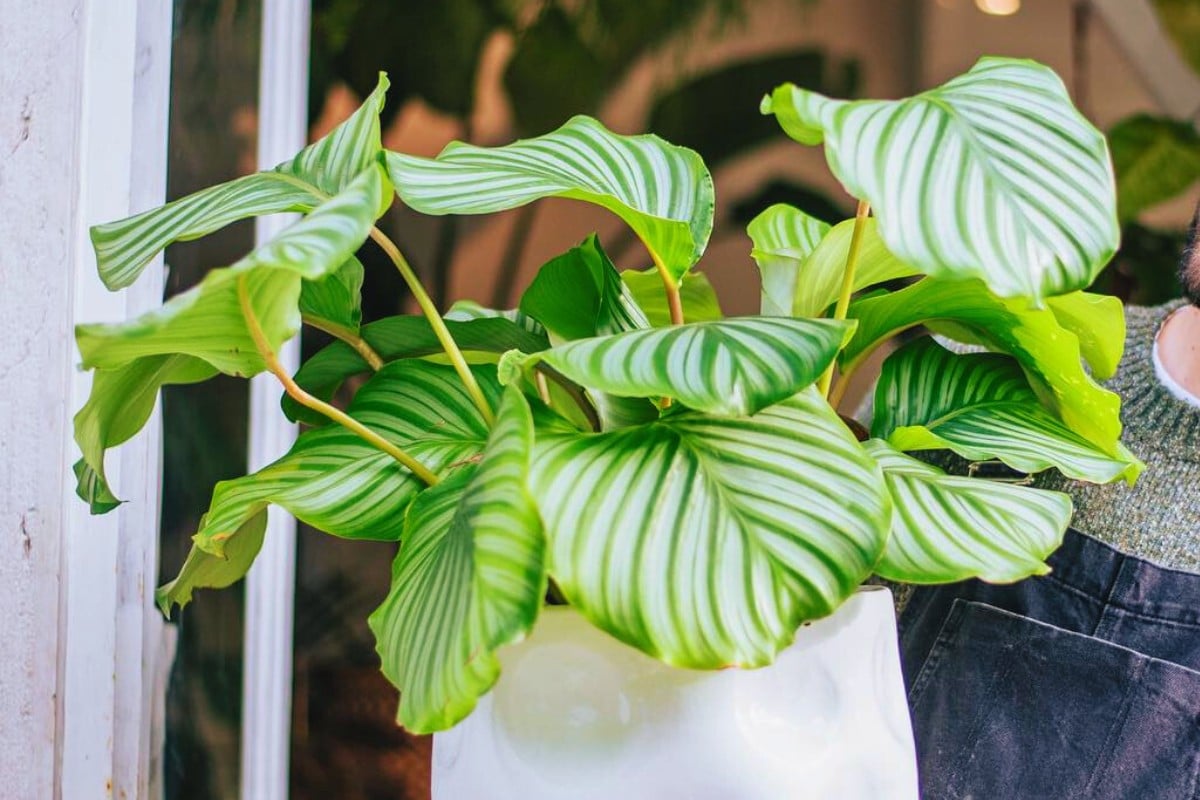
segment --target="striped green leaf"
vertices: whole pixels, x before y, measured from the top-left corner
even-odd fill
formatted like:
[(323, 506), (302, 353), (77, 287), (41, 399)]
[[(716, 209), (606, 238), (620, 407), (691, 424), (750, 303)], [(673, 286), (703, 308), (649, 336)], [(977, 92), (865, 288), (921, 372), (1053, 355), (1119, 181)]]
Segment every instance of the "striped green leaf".
[(839, 101), (787, 84), (763, 100), (763, 113), (773, 113), (790, 136), (806, 144), (824, 143), (831, 170), (851, 194), (872, 204), (883, 240), (901, 260), (932, 276), (981, 279), (999, 296), (1041, 298), (1087, 287), (1116, 250), (1119, 235), (1113, 174), (1105, 139), (1072, 105), (1062, 81), (1049, 68), (1030, 61), (984, 57), (970, 71), (937, 88), (901, 101)]
[[(547, 348), (549, 343), (544, 333), (536, 334), (519, 324), (501, 316), (490, 316), (464, 321), (446, 320), (446, 327), (464, 353), (501, 353), (514, 349), (531, 353)], [(364, 325), (359, 334), (385, 362), (439, 355), (443, 350), (427, 320), (422, 315), (389, 317)], [(294, 376), (296, 383), (312, 395), (328, 402), (345, 380), (355, 375), (371, 372), (371, 368), (353, 348), (344, 342), (338, 341), (330, 344), (307, 359)], [(330, 423), (327, 419), (285, 395), (282, 400), (283, 410), (290, 419), (319, 427)]]
[[(269, 170), (210, 187), (170, 203), (123, 220), (93, 227), (91, 233), (101, 279), (111, 290), (130, 285), (157, 253), (172, 242), (194, 240), (247, 217), (284, 212), (310, 212), (344, 189), (364, 171), (374, 166), (381, 150), (379, 113), (383, 106), (389, 81), (382, 74), (377, 88), (351, 117), (295, 157)], [(377, 196), (374, 219), (383, 214), (393, 195), (386, 190)]]
[[(555, 342), (559, 342), (647, 329), (650, 324), (594, 234), (580, 245), (546, 263), (522, 296), (519, 310), (543, 323)], [(659, 415), (657, 407), (645, 397), (630, 397), (589, 390), (588, 396), (595, 407), (603, 428), (612, 429), (651, 420)], [(656, 275), (660, 288), (662, 278)]]
[(879, 470), (818, 393), (811, 389), (747, 418), (714, 417), (691, 411), (675, 412), (647, 425), (599, 434), (540, 432), (530, 479), (550, 541), (550, 573), (571, 604), (602, 629), (668, 664), (691, 668), (765, 665), (791, 641), (800, 623), (830, 614), (868, 576), (883, 549), (891, 509)]
[[(997, 297), (978, 281), (954, 281), (926, 278), (903, 290), (853, 302), (848, 313), (860, 326), (840, 357), (844, 370), (855, 370), (879, 344), (904, 330), (923, 323), (959, 339), (986, 344), (988, 349), (1012, 355), (1019, 363), (1037, 396), (1067, 427), (1109, 455), (1118, 456), (1121, 427), (1118, 396), (1100, 387), (1084, 369), (1079, 338), (1061, 324), (1051, 309), (1030, 309), (1024, 301)], [(1108, 342), (1113, 337), (1123, 338), (1123, 323), (1115, 330), (1093, 328), (1096, 336)]]
[[(777, 204), (769, 208), (751, 222), (747, 230), (754, 244), (752, 255), (758, 265), (762, 279), (762, 310), (763, 314), (805, 317), (822, 316), (836, 301), (841, 291), (855, 220), (846, 220), (832, 227), (784, 204)], [(878, 234), (875, 219), (868, 219), (865, 224), (855, 272), (854, 292), (885, 281), (916, 274), (915, 270), (900, 261), (889, 251)]]
[(753, 244), (752, 256), (759, 268), (762, 286), (761, 314), (769, 316), (793, 316), (795, 303), (801, 292), (800, 278), (803, 264), (831, 228), (829, 224), (786, 204), (781, 203), (770, 206), (753, 219), (746, 228)]
[(999, 353), (955, 354), (926, 336), (903, 347), (885, 361), (877, 388), (872, 433), (900, 450), (923, 450), (947, 448), (972, 461), (997, 459), (1020, 471), (1031, 474), (1055, 467), (1070, 478), (1105, 484), (1124, 476), (1134, 478), (1140, 470), (1138, 462), (1111, 456), (1071, 430), (1043, 407), (1016, 359)]
[(495, 427), (477, 467), (468, 467), (418, 496), (406, 514), (403, 542), (394, 565), (391, 592), (369, 619), (385, 674), (400, 690), (399, 722), (412, 733), (425, 733), (448, 729), (468, 715), (480, 697), (493, 686), (500, 669), (495, 650), (524, 637), (534, 624), (546, 589), (545, 540), (539, 516), (526, 487), (534, 430), (526, 401), (514, 387), (508, 388), (498, 411)]
[(164, 616), (169, 616), (173, 606), (184, 607), (190, 602), (196, 589), (209, 588), (217, 589), (228, 587), (244, 577), (260, 550), (263, 543), (268, 514), (264, 510), (247, 520), (231, 539), (223, 555), (219, 557), (204, 551), (193, 545), (177, 577), (158, 589), (155, 594), (156, 602)]
[(949, 583), (975, 578), (997, 583), (1007, 583), (1050, 572), (1044, 560), (1060, 545), (1072, 514), (1072, 503), (1065, 494), (988, 480), (948, 475), (939, 469), (912, 458), (875, 438), (863, 445), (882, 469), (894, 510), (890, 532), (884, 552), (874, 571), (887, 580), (918, 584)]
[(298, 305), (302, 280), (317, 281), (334, 272), (350, 258), (367, 237), (385, 186), (381, 168), (375, 167), (360, 174), (342, 192), (231, 266), (211, 270), (197, 286), (168, 300), (163, 306), (126, 323), (78, 325), (75, 335), (85, 368), (113, 369), (145, 357), (180, 353), (202, 359), (226, 374), (250, 376), (265, 367), (247, 328), (239, 300), (239, 283), (244, 280), (250, 303), (273, 349), (296, 333), (300, 324)]
[[(652, 327), (663, 327), (672, 324), (666, 296), (661, 278), (656, 269), (643, 270), (625, 270), (620, 273), (621, 279), (637, 304)], [(707, 276), (700, 272), (690, 272), (683, 280), (679, 288), (684, 322), (703, 322), (719, 320), (724, 317), (718, 297)]]
[(542, 362), (589, 389), (627, 397), (673, 397), (689, 408), (713, 414), (741, 416), (752, 414), (793, 395), (817, 380), (852, 333), (853, 325), (842, 321), (749, 317), (616, 334), (568, 343), (532, 356), (526, 364)]
[[(1107, 380), (1115, 374), (1123, 354), (1125, 342), (1124, 325), (1124, 306), (1118, 297), (1087, 292), (1073, 292), (1068, 294), (1047, 298), (1045, 304), (1061, 327), (1078, 337), (1081, 355), (1090, 368), (1092, 376), (1099, 381)], [(933, 330), (957, 341), (986, 349), (991, 346), (987, 339), (972, 332), (970, 328), (945, 320), (930, 320), (927, 324)]]
[(109, 486), (104, 464), (106, 450), (127, 441), (144, 426), (153, 409), (160, 387), (164, 385), (196, 383), (212, 377), (217, 371), (205, 361), (182, 355), (164, 355), (138, 359), (127, 365), (109, 370), (96, 370), (87, 402), (74, 417), (74, 436), (84, 456), (74, 465), (78, 496), (88, 502), (93, 514), (107, 513), (121, 503)]
[(505, 309), (501, 310), (484, 307), (477, 302), (469, 300), (459, 300), (455, 301), (443, 317), (447, 320), (464, 322), (481, 319), (503, 318), (515, 324), (527, 332), (540, 337), (546, 337), (545, 328), (541, 323), (525, 314), (518, 309)]
[(361, 323), (361, 292), (364, 276), (364, 267), (357, 258), (352, 257), (334, 272), (317, 281), (305, 281), (302, 286), (299, 302), (300, 313), (304, 322), (334, 335), (357, 334)]
[(386, 155), (390, 176), (405, 204), (427, 214), (482, 214), (514, 208), (545, 197), (561, 197), (592, 202), (616, 214), (636, 232), (660, 268), (677, 281), (703, 254), (712, 230), (714, 202), (713, 180), (699, 155), (688, 149), (674, 146), (652, 135), (624, 136), (612, 133), (591, 117), (575, 116), (554, 132), (501, 147), (487, 148), (456, 142), (449, 145), (434, 160), (391, 152)]
[[(350, 539), (397, 540), (401, 535), (405, 509), (424, 484), (394, 459), (339, 425), (304, 431), (284, 457), (253, 474), (216, 484), (209, 510), (194, 540), (202, 550), (221, 556), (230, 537), (270, 503), (281, 506), (302, 521), (327, 533)], [(452, 367), (407, 359), (386, 365), (358, 391), (347, 413), (404, 450), (435, 473), (442, 474), (477, 457), (487, 439), (489, 431)], [(479, 366), (471, 368), (488, 400), (494, 404), (501, 396), (493, 367)]]

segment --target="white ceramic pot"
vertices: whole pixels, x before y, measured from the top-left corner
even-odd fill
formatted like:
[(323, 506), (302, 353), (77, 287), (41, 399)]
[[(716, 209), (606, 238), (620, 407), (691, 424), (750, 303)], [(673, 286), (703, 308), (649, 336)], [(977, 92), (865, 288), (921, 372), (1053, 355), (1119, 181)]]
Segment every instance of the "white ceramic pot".
[(451, 731), (434, 736), (433, 800), (792, 800), (918, 800), (915, 753), (900, 667), (891, 593), (882, 587), (864, 587), (832, 616), (800, 628), (795, 641), (771, 666), (762, 669), (703, 672), (673, 669), (605, 635), (569, 608), (546, 608), (529, 639), (501, 652), (503, 675), (468, 718)]

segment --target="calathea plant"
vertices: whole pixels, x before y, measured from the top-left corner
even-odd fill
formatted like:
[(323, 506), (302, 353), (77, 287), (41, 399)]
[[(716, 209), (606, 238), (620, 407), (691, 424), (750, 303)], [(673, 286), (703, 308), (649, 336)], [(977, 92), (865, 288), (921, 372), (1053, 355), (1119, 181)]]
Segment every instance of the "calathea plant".
[[(763, 316), (726, 319), (695, 266), (706, 247), (714, 212), (714, 184), (698, 155), (651, 136), (619, 136), (583, 116), (546, 135), (494, 149), (454, 143), (433, 160), (383, 150), (378, 123), (386, 79), (347, 122), (288, 162), (92, 231), (101, 275), (111, 289), (126, 287), (161, 248), (258, 214), (296, 210), (305, 216), (275, 238), (136, 321), (79, 327), (77, 342), (94, 387), (77, 420), (79, 493), (99, 514), (118, 504), (104, 476), (104, 453), (143, 426), (160, 386), (269, 371), (279, 379), (285, 412), (310, 426), (283, 458), (256, 473), (218, 484), (182, 572), (157, 595), (164, 611), (190, 601), (194, 588), (226, 586), (243, 575), (261, 546), (266, 506), (277, 503), (311, 526), (343, 538), (398, 541), (390, 593), (371, 617), (384, 672), (400, 689), (399, 721), (414, 732), (445, 729), (463, 718), (498, 677), (497, 649), (529, 632), (549, 592), (622, 641), (672, 665), (694, 668), (766, 665), (805, 621), (831, 614), (871, 574), (919, 584), (967, 578), (1008, 581), (1043, 572), (1072, 515), (1067, 497), (1013, 483), (948, 475), (909, 454), (938, 448), (1030, 473), (1053, 468), (1085, 481), (1132, 480), (1141, 466), (1119, 443), (1118, 399), (1098, 385), (1120, 358), (1123, 320), (1119, 303), (1082, 292), (1117, 247), (1113, 181), (1105, 140), (1073, 108), (1057, 76), (1035, 63), (987, 58), (960, 78), (908, 100), (843, 102), (784, 85), (762, 101), (792, 138), (825, 148), (833, 173), (860, 203), (857, 217), (831, 225), (783, 205), (766, 209), (749, 227), (762, 277)], [(375, 226), (395, 195), (428, 214), (487, 214), (552, 196), (598, 204), (624, 219), (645, 246), (649, 271), (619, 274), (594, 236), (545, 265), (512, 312), (461, 304), (441, 317), (396, 245)], [(867, 440), (860, 441), (834, 409), (848, 378), (882, 343), (922, 329), (983, 348), (963, 356), (925, 335), (911, 336), (884, 363)], [(424, 313), (360, 323), (361, 248), (370, 238), (393, 260)], [(306, 322), (338, 338), (290, 376), (274, 355)], [(331, 403), (339, 386), (359, 373), (369, 376), (345, 409)]]

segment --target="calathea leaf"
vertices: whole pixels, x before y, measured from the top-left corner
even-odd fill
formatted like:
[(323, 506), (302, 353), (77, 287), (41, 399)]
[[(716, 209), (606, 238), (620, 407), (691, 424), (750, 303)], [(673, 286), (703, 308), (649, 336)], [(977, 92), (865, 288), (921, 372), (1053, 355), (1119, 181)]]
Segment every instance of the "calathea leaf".
[(1025, 60), (983, 58), (967, 73), (937, 88), (901, 101), (838, 101), (786, 84), (763, 100), (763, 112), (775, 114), (785, 131), (803, 144), (824, 144), (831, 169), (851, 194), (872, 204), (883, 240), (901, 260), (932, 276), (982, 279), (997, 295), (1041, 298), (1087, 287), (1116, 250), (1119, 236), (1113, 174), (1104, 137), (1073, 107), (1062, 81), (1047, 67)]
[(501, 318), (506, 319), (522, 328), (527, 332), (540, 337), (546, 337), (545, 328), (541, 323), (517, 309), (494, 309), (486, 307), (477, 302), (469, 300), (457, 300), (444, 315), (444, 319), (464, 322), (479, 319)]
[(298, 305), (302, 280), (320, 281), (350, 259), (369, 234), (386, 180), (377, 166), (360, 174), (339, 194), (230, 267), (211, 270), (197, 286), (168, 300), (164, 306), (125, 323), (77, 326), (76, 338), (85, 368), (113, 369), (143, 357), (178, 353), (202, 359), (226, 374), (250, 376), (265, 368), (247, 327), (239, 298), (239, 284), (244, 281), (249, 302), (272, 348), (276, 348), (300, 328)]
[(740, 416), (753, 414), (792, 395), (816, 381), (852, 334), (853, 324), (842, 321), (751, 317), (630, 332), (567, 343), (527, 358), (526, 366), (542, 361), (584, 387), (620, 396), (641, 397), (671, 396), (692, 409), (715, 414)]
[(752, 220), (746, 228), (753, 244), (752, 255), (760, 271), (762, 286), (761, 313), (770, 316), (793, 316), (795, 301), (800, 292), (801, 266), (832, 227), (828, 224), (786, 204), (778, 203), (767, 208)]
[[(1046, 299), (1045, 304), (1061, 327), (1078, 337), (1081, 354), (1091, 370), (1092, 376), (1098, 380), (1107, 380), (1115, 374), (1124, 350), (1124, 306), (1118, 297), (1087, 292), (1074, 292)], [(974, 334), (970, 328), (945, 320), (930, 320), (927, 325), (936, 332), (961, 342), (986, 348), (990, 346), (986, 338)]]
[(302, 286), (299, 302), (299, 308), (304, 321), (333, 335), (357, 334), (361, 321), (361, 292), (364, 276), (364, 267), (357, 258), (351, 257), (333, 273), (317, 281), (305, 281)]
[[(597, 236), (593, 233), (582, 243), (544, 264), (522, 296), (519, 306), (520, 311), (542, 323), (551, 334), (564, 341), (650, 327), (648, 320), (622, 281), (620, 275), (600, 245)], [(661, 292), (661, 280), (655, 276)]]
[[(672, 324), (666, 296), (661, 279), (655, 268), (643, 271), (627, 270), (620, 272), (621, 279), (652, 327), (664, 327)], [(680, 286), (680, 298), (685, 322), (702, 322), (719, 320), (724, 317), (717, 295), (706, 275), (700, 272), (691, 272), (683, 280)]]
[(974, 461), (997, 459), (1022, 472), (1033, 473), (1055, 467), (1071, 478), (1104, 484), (1123, 476), (1134, 479), (1142, 467), (1136, 460), (1114, 458), (1070, 429), (1042, 406), (1018, 362), (1012, 357), (996, 353), (954, 354), (926, 336), (904, 346), (885, 361), (877, 388), (872, 433), (899, 450), (949, 449)]
[[(194, 540), (201, 550), (222, 556), (229, 539), (251, 518), (270, 504), (280, 505), (302, 521), (330, 534), (352, 539), (399, 540), (406, 506), (425, 484), (394, 459), (343, 427), (334, 425), (302, 433), (286, 455), (254, 474), (216, 484), (208, 513)], [(405, 451), (436, 474), (443, 474), (479, 455), (488, 436), (487, 427), (452, 367), (413, 360), (389, 363), (361, 387), (347, 411), (351, 416)], [(471, 368), (487, 399), (494, 405), (500, 394), (493, 367), (479, 366)]]
[(952, 476), (901, 452), (874, 438), (863, 445), (882, 468), (894, 511), (887, 545), (874, 571), (888, 580), (920, 584), (956, 582), (974, 577), (1000, 584), (1050, 572), (1044, 560), (1060, 545), (1072, 513), (1071, 501), (1066, 494), (976, 478)]
[(654, 136), (620, 136), (609, 131), (594, 119), (577, 115), (552, 133), (500, 147), (487, 148), (456, 142), (447, 146), (435, 160), (387, 152), (388, 170), (404, 203), (427, 214), (480, 214), (514, 208), (544, 197), (561, 197), (588, 201), (610, 210), (626, 222), (642, 240), (666, 278), (677, 282), (703, 254), (712, 229), (714, 201), (713, 182), (701, 158), (694, 151), (674, 146)]
[(528, 406), (519, 392), (510, 385), (499, 408), (493, 432), (478, 464), (461, 470), (418, 496), (407, 511), (401, 548), (394, 563), (391, 593), (369, 619), (385, 674), (400, 690), (399, 722), (412, 733), (446, 730), (468, 715), (480, 696), (490, 689), (500, 672), (495, 650), (524, 637), (536, 619), (546, 587), (545, 539), (538, 513), (526, 487), (534, 430)]
[[(556, 342), (581, 339), (650, 328), (649, 322), (593, 234), (580, 245), (545, 263), (520, 300), (520, 310), (543, 324)], [(588, 395), (595, 406), (603, 428), (610, 429), (639, 423), (658, 417), (658, 408), (644, 397), (630, 397), (589, 390)], [(661, 294), (663, 281), (655, 275)]]
[[(763, 314), (779, 313), (787, 316), (807, 317), (821, 316), (836, 302), (841, 291), (855, 220), (846, 220), (831, 227), (790, 206), (778, 204), (769, 208), (753, 220), (747, 228), (755, 247), (752, 253), (763, 276)], [(878, 234), (875, 219), (866, 219), (855, 269), (853, 292), (881, 282), (916, 274), (912, 268), (898, 260), (887, 248)]]
[(216, 373), (215, 368), (200, 359), (179, 355), (163, 355), (138, 359), (127, 365), (109, 370), (96, 370), (87, 402), (74, 417), (74, 434), (83, 456), (74, 466), (78, 496), (88, 502), (93, 514), (107, 513), (121, 503), (110, 489), (104, 466), (105, 451), (128, 440), (144, 426), (152, 411), (161, 385), (188, 384), (206, 380)]
[[(364, 325), (359, 334), (385, 362), (436, 355), (443, 352), (442, 346), (424, 316), (392, 316)], [(535, 334), (519, 324), (501, 316), (481, 317), (467, 321), (446, 320), (447, 328), (463, 352), (502, 353), (512, 349), (535, 353), (550, 346), (544, 334)], [(338, 341), (332, 343), (316, 353), (304, 363), (293, 378), (300, 387), (322, 400), (330, 400), (344, 380), (354, 375), (370, 372), (370, 367), (356, 351), (346, 343)], [(282, 400), (283, 410), (290, 419), (316, 426), (330, 424), (327, 419), (285, 395)]]
[(1120, 299), (1114, 296), (1082, 292), (1074, 292), (1047, 299), (1047, 306), (1061, 326), (1075, 334), (1079, 340), (1082, 355), (1091, 368), (1093, 376), (1099, 380), (1107, 380), (1115, 375), (1124, 351), (1125, 339), (1124, 307)]
[(811, 389), (748, 418), (715, 417), (691, 411), (673, 412), (650, 424), (601, 434), (539, 432), (530, 484), (544, 519), (550, 544), (550, 573), (573, 606), (601, 628), (668, 664), (691, 668), (764, 665), (791, 640), (801, 622), (830, 614), (870, 573), (883, 549), (891, 507), (878, 469), (822, 397)]
[(164, 616), (169, 616), (173, 606), (184, 607), (191, 601), (195, 588), (225, 588), (239, 580), (247, 573), (263, 544), (268, 512), (264, 510), (249, 518), (230, 540), (222, 557), (204, 551), (193, 545), (177, 577), (158, 589), (155, 594), (156, 602)]
[[(1052, 310), (1032, 308), (1021, 300), (996, 297), (979, 281), (954, 281), (926, 278), (903, 290), (853, 302), (848, 314), (860, 324), (840, 358), (844, 371), (853, 371), (882, 341), (921, 323), (963, 339), (983, 343), (990, 349), (1015, 356), (1040, 400), (1072, 430), (1109, 455), (1119, 455), (1120, 397), (1100, 387), (1083, 369), (1079, 338), (1061, 325)], [(1096, 337), (1123, 339), (1123, 323), (1117, 330), (1095, 331)]]
[[(96, 226), (91, 231), (100, 277), (111, 290), (130, 285), (154, 256), (171, 242), (194, 240), (247, 217), (280, 212), (309, 212), (349, 186), (358, 175), (374, 166), (382, 148), (378, 117), (384, 103), (388, 81), (382, 74), (376, 89), (350, 118), (292, 159), (272, 169), (213, 186), (166, 205), (117, 222)], [(375, 199), (373, 220), (383, 213), (393, 197), (390, 190), (382, 192)]]

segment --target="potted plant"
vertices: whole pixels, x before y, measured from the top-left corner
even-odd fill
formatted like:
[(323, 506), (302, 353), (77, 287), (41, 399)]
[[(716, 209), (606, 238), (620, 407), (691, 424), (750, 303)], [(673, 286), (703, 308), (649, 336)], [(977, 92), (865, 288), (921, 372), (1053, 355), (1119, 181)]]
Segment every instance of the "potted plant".
[[(494, 149), (454, 143), (433, 160), (383, 150), (378, 121), (387, 79), (348, 121), (289, 161), (92, 231), (101, 277), (112, 290), (127, 286), (161, 248), (258, 214), (299, 210), (302, 220), (153, 312), (127, 323), (79, 326), (76, 339), (94, 388), (76, 420), (79, 492), (98, 514), (118, 505), (104, 475), (104, 454), (143, 426), (161, 385), (270, 371), (279, 379), (285, 412), (310, 426), (282, 459), (253, 474), (218, 484), (182, 572), (157, 593), (163, 611), (190, 601), (194, 588), (227, 586), (244, 575), (262, 543), (266, 506), (277, 503), (313, 527), (349, 539), (400, 541), (389, 595), (371, 617), (384, 673), (400, 688), (399, 722), (414, 732), (458, 730), (437, 743), (436, 797), (642, 797), (915, 796), (915, 772), (887, 591), (859, 591), (872, 574), (897, 582), (1012, 581), (1043, 572), (1072, 515), (1067, 497), (1011, 482), (948, 475), (908, 454), (937, 448), (1030, 473), (1053, 468), (1084, 481), (1133, 480), (1141, 466), (1119, 443), (1118, 399), (1094, 382), (1115, 370), (1124, 337), (1120, 303), (1082, 292), (1117, 247), (1112, 174), (1104, 138), (1074, 110), (1058, 77), (1034, 62), (987, 58), (946, 85), (903, 101), (837, 101), (785, 84), (762, 101), (793, 139), (825, 147), (831, 170), (860, 205), (856, 217), (831, 226), (784, 205), (767, 209), (748, 226), (762, 281), (762, 316), (725, 318), (696, 266), (713, 225), (714, 185), (699, 155), (651, 136), (619, 136), (583, 116), (546, 135)], [(396, 245), (374, 225), (395, 195), (428, 214), (487, 214), (553, 195), (598, 204), (624, 219), (645, 246), (651, 270), (619, 274), (594, 236), (543, 266), (512, 312), (461, 304), (442, 317)], [(850, 375), (881, 345), (920, 326), (987, 351), (959, 355), (925, 335), (911, 336), (883, 362), (869, 434), (856, 435), (834, 409)], [(360, 324), (358, 250), (372, 238), (402, 274), (423, 313)], [(306, 322), (338, 338), (290, 376), (274, 354)], [(330, 401), (348, 377), (370, 375), (344, 410)]]

